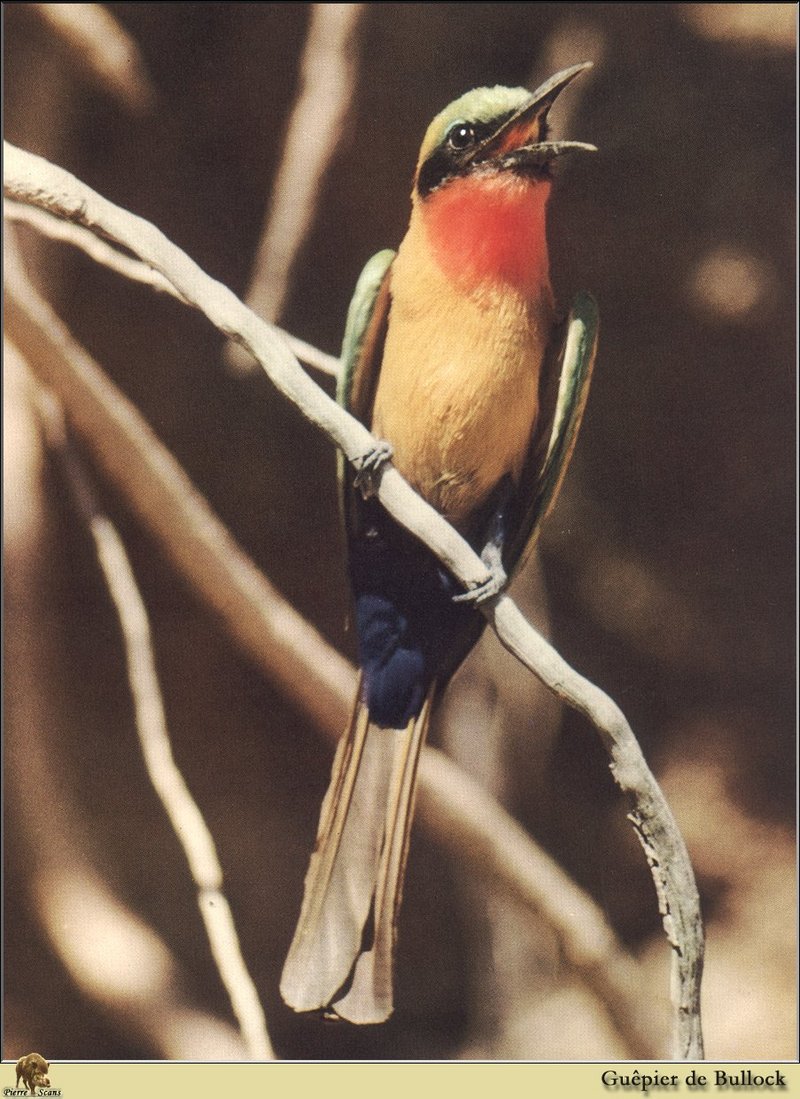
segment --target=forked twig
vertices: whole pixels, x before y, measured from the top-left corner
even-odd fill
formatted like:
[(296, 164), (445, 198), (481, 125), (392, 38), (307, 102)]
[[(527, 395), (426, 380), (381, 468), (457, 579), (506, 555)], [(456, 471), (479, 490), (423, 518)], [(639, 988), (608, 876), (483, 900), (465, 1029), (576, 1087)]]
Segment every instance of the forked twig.
[[(703, 938), (698, 896), (689, 858), (677, 825), (621, 711), (603, 692), (579, 675), (530, 627), (508, 596), (502, 596), (485, 611), (503, 644), (566, 702), (583, 712), (601, 733), (617, 783), (634, 799), (633, 818), (648, 857), (672, 954), (672, 989), (674, 1013), (673, 1056), (677, 1059), (700, 1059), (703, 1054), (699, 999), (703, 951)], [(17, 200), (29, 202), (100, 231), (140, 256), (167, 277), (184, 297), (189, 298), (221, 331), (243, 343), (260, 362), (276, 386), (297, 405), (310, 421), (326, 431), (351, 461), (376, 444), (370, 433), (311, 383), (285, 345), (226, 288), (213, 280), (149, 223), (109, 203), (66, 172), (11, 146), (5, 157), (6, 195)], [(479, 558), (444, 519), (415, 493), (396, 470), (387, 467), (377, 493), (389, 512), (424, 542), (467, 587), (478, 586), (488, 575)]]
[[(28, 225), (49, 238), (78, 248), (99, 264), (121, 276), (150, 287), (154, 291), (168, 294), (185, 305), (192, 305), (165, 276), (145, 263), (120, 251), (105, 240), (77, 223), (66, 221), (43, 209), (4, 198), (4, 217), (17, 223)], [(278, 327), (273, 326), (300, 361), (327, 375), (336, 377), (339, 360)]]

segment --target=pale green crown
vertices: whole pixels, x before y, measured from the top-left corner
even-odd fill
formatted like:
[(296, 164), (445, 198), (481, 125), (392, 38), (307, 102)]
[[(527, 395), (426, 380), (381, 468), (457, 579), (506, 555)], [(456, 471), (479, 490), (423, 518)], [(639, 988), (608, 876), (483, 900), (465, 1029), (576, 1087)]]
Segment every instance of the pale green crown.
[(439, 113), (429, 125), (422, 144), (419, 160), (420, 165), (441, 144), (449, 127), (457, 121), (487, 124), (498, 118), (520, 109), (531, 97), (530, 91), (523, 88), (510, 88), (500, 85), (489, 88), (480, 88), (471, 90), (452, 102)]

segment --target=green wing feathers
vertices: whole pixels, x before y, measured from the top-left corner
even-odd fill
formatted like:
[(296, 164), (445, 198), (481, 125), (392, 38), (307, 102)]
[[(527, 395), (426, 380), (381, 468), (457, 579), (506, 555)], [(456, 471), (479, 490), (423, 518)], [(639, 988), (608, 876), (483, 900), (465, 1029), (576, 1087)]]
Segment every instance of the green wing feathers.
[(384, 315), (388, 310), (388, 271), (396, 253), (390, 249), (385, 249), (371, 258), (364, 267), (358, 280), (348, 311), (341, 355), (336, 397), (339, 404), (358, 415), (353, 408), (352, 401), (354, 389), (358, 390), (362, 383), (363, 372), (378, 374), (380, 355), (374, 354), (378, 334), (373, 330), (386, 320)]
[[(370, 425), (372, 408), (379, 375), (388, 316), (390, 296), (390, 268), (396, 254), (392, 249), (386, 249), (373, 256), (363, 268), (349, 306), (342, 349), (336, 395), (338, 403), (366, 425)], [(337, 451), (337, 471), (340, 490), (340, 512), (344, 531), (350, 530), (355, 520), (355, 499), (348, 489), (353, 472), (341, 451)]]
[(536, 543), (542, 523), (555, 502), (572, 455), (586, 404), (596, 352), (599, 320), (596, 302), (590, 294), (583, 292), (575, 296), (569, 316), (563, 328), (563, 342), (551, 352), (557, 358), (548, 372), (559, 383), (550, 398), (551, 416), (546, 419), (550, 431), (538, 438), (520, 492), (520, 498), (526, 502), (526, 508), (508, 549), (506, 567), (510, 574), (523, 564)]

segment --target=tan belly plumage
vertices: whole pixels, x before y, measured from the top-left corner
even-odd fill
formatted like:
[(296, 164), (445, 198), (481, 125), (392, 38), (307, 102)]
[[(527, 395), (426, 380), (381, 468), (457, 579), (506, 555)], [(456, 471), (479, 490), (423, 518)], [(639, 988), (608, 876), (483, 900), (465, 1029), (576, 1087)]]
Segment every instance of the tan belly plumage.
[(394, 446), (394, 464), (412, 485), (455, 526), (462, 526), (476, 507), (480, 506), (505, 474), (518, 477), (528, 450), (538, 408), (539, 372), (552, 321), (551, 297), (547, 286), (538, 302), (530, 303), (505, 288), (484, 288), (480, 294), (466, 295), (455, 290), (436, 268), (417, 265), (414, 275), (414, 296), (405, 299), (403, 248), (393, 267), (391, 314), (373, 415), (373, 431)]

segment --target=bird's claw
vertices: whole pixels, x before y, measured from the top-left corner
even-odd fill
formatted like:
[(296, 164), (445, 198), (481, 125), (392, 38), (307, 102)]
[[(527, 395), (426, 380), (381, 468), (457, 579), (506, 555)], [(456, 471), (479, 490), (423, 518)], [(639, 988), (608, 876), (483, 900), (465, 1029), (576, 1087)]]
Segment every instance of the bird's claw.
[(476, 606), (480, 606), (499, 595), (506, 585), (507, 581), (507, 576), (502, 566), (494, 565), (491, 569), (491, 576), (485, 581), (463, 593), (453, 597), (453, 601), (457, 603), (466, 603)]
[(394, 451), (392, 445), (385, 441), (380, 441), (362, 456), (354, 459), (353, 463), (356, 469), (356, 473), (353, 483), (355, 488), (359, 490), (365, 500), (376, 495), (378, 488), (382, 467), (392, 458)]

